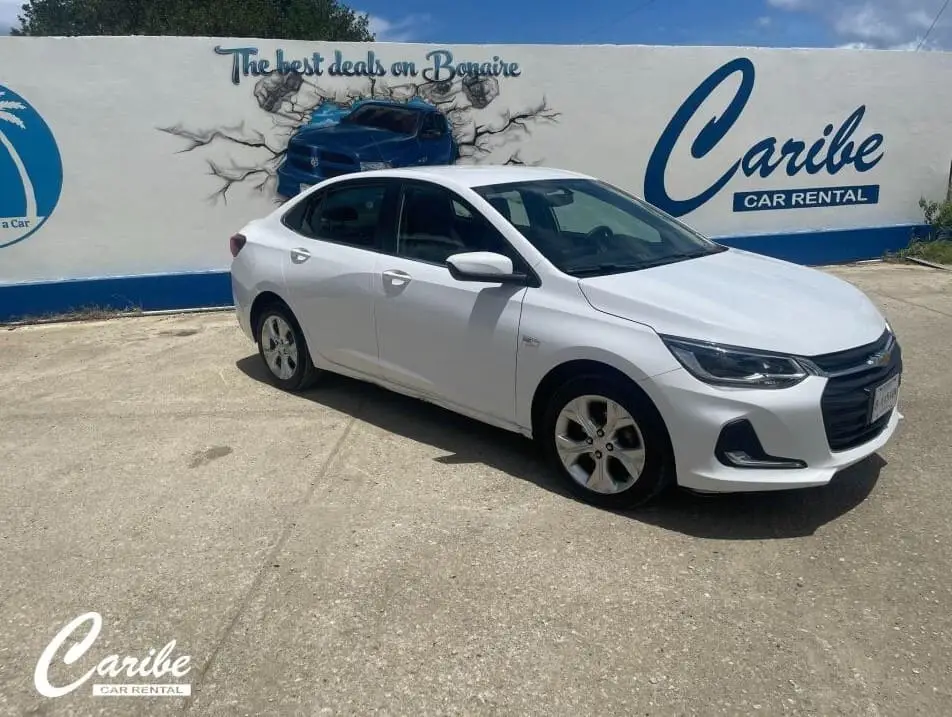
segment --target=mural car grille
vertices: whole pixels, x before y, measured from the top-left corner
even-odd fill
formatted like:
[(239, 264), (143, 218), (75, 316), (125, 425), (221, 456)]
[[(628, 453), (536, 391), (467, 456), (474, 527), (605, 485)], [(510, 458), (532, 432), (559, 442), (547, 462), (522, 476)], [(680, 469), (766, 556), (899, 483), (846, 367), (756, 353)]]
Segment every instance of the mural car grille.
[(876, 342), (858, 348), (811, 358), (812, 362), (825, 371), (835, 373), (852, 370), (856, 372), (841, 375), (834, 375), (829, 378), (821, 398), (821, 408), (827, 440), (831, 451), (844, 451), (857, 447), (874, 439), (884, 431), (890, 419), (890, 413), (871, 423), (867, 422), (872, 396), (876, 387), (903, 371), (901, 349), (898, 343), (894, 344), (889, 360), (884, 366), (867, 366), (866, 361), (872, 355), (886, 348), (890, 336), (887, 332)]
[(343, 165), (357, 166), (356, 160), (352, 157), (347, 155), (334, 152), (320, 151), (319, 158), (322, 165), (325, 162), (334, 164)]
[[(300, 142), (292, 141), (287, 147), (287, 159), (290, 165), (308, 173), (313, 173), (319, 168), (320, 174), (327, 177), (336, 176), (357, 170), (359, 164), (356, 158), (339, 152), (328, 151)], [(317, 168), (312, 163), (312, 158), (317, 158)]]

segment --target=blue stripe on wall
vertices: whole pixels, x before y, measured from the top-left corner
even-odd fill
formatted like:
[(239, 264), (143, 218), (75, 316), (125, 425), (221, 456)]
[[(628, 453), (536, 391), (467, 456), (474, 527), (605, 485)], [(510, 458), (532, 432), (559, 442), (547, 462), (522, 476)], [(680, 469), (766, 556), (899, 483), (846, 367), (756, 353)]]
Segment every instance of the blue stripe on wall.
[[(201, 272), (94, 278), (0, 285), (0, 322), (91, 308), (104, 309), (166, 310), (231, 306), (233, 302), (229, 271), (207, 271)], [(715, 238), (719, 243), (801, 264), (813, 266), (881, 258), (885, 252), (898, 250), (908, 245), (914, 232), (922, 232), (921, 224), (858, 229)]]
[(759, 253), (800, 264), (816, 266), (882, 258), (884, 254), (907, 247), (914, 236), (922, 236), (925, 232), (925, 226), (920, 224), (908, 224), (895, 226), (840, 230), (831, 230), (734, 237), (712, 237), (716, 241), (732, 247)]
[(35, 317), (83, 309), (158, 310), (217, 307), (233, 305), (230, 274), (227, 270), (202, 272), (111, 277), (0, 285), (0, 321), (9, 321), (24, 317)]

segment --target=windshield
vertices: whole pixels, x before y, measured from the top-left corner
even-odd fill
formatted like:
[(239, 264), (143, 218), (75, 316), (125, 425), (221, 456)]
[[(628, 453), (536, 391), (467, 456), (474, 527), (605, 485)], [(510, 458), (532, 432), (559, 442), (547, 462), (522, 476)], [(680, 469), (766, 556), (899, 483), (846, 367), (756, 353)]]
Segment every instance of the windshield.
[(726, 250), (648, 204), (608, 184), (590, 179), (553, 179), (475, 187), (475, 191), (495, 207), (551, 262), (563, 272), (578, 277), (602, 275), (642, 269), (720, 252)]
[(358, 108), (344, 118), (343, 122), (381, 129), (396, 133), (412, 135), (416, 132), (420, 112), (400, 107), (373, 105), (365, 105)]

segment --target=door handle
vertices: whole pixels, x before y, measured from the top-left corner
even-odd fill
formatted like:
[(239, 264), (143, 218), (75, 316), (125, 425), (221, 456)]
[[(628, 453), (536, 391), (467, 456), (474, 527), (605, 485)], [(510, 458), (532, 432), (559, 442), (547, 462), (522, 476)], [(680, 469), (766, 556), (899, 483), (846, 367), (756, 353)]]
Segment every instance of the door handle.
[(295, 248), (290, 251), (292, 263), (299, 264), (306, 262), (311, 256), (310, 252), (303, 248)]
[(383, 277), (391, 282), (399, 285), (402, 284), (408, 284), (412, 279), (410, 275), (400, 270), (388, 270), (383, 272)]

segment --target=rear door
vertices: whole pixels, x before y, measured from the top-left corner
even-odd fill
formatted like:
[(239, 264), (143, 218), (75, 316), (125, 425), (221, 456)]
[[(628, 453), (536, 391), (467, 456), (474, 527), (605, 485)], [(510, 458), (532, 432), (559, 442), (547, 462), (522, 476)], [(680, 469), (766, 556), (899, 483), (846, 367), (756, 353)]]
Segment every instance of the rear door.
[(295, 205), (282, 220), (292, 237), (284, 264), (284, 275), (292, 306), (305, 334), (311, 354), (333, 364), (365, 374), (376, 375), (379, 366), (374, 313), (375, 268), (381, 241), (381, 219), (387, 196), (399, 187), (392, 182), (354, 179), (336, 183)]

